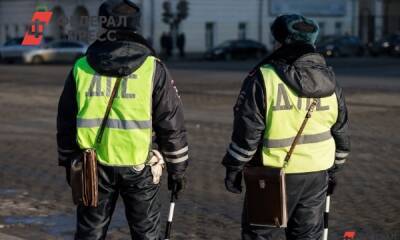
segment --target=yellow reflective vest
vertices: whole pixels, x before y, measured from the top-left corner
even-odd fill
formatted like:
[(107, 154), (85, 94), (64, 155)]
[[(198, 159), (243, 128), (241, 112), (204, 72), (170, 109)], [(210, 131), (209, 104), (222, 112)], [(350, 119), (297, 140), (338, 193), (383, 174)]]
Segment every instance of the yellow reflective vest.
[(98, 160), (101, 164), (113, 166), (133, 166), (142, 164), (146, 162), (151, 147), (152, 139), (152, 97), (153, 79), (155, 72), (156, 61), (154, 57), (148, 57), (141, 67), (130, 75), (122, 79), (108, 119), (101, 143), (96, 145), (96, 138), (109, 101), (111, 93), (117, 78), (98, 75), (88, 62), (85, 56), (76, 62), (73, 72), (76, 83), (76, 95), (78, 107), (77, 122), (77, 141), (81, 149), (96, 148)]
[[(271, 65), (265, 65), (260, 69), (263, 76), (266, 92), (266, 127), (264, 135), (263, 150), (262, 149), (263, 163), (265, 166), (278, 167), (283, 167), (285, 157), (304, 119), (312, 100), (311, 98), (304, 98), (300, 97), (282, 81)], [(295, 149), (292, 155), (288, 165), (285, 169), (285, 173), (303, 173), (319, 171), (328, 169), (333, 165), (335, 157), (335, 143), (331, 133), (331, 127), (336, 123), (338, 115), (338, 106), (336, 94), (334, 93), (328, 97), (321, 98), (316, 108), (306, 126), (298, 144)]]

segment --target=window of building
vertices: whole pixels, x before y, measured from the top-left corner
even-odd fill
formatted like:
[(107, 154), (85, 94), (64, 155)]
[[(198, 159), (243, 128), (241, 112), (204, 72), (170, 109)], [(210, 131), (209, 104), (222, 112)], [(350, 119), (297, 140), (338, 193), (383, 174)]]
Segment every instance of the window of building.
[(6, 41), (10, 40), (11, 38), (9, 30), (9, 27), (6, 23), (5, 27), (5, 31)]
[(398, 22), (397, 31), (400, 31), (400, 15), (398, 18)]
[(242, 40), (247, 38), (247, 23), (243, 22), (240, 22), (238, 26), (238, 38)]
[(343, 23), (341, 22), (336, 22), (335, 25), (335, 35), (342, 35), (343, 31), (342, 33), (343, 26)]
[(205, 25), (205, 34), (206, 42), (205, 40), (206, 45), (206, 49), (210, 49), (214, 47), (215, 31), (215, 23), (213, 22), (207, 22)]
[(18, 37), (19, 37), (19, 26), (17, 23), (15, 26), (15, 36)]
[(325, 22), (321, 22), (317, 23), (319, 24), (320, 31), (319, 35), (322, 36), (326, 35), (325, 34), (325, 29), (326, 27)]

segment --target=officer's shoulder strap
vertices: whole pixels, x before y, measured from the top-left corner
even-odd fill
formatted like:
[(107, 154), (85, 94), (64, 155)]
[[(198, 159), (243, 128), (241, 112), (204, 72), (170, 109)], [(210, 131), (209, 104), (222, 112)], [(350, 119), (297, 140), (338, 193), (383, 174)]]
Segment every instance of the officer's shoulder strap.
[(259, 69), (263, 76), (267, 74), (269, 75), (270, 74), (277, 74), (277, 72), (274, 66), (272, 65), (274, 64), (267, 63), (269, 64), (262, 65)]
[(268, 63), (265, 64), (260, 66), (260, 69), (273, 69), (274, 68), (272, 64)]
[(155, 62), (159, 64), (166, 70), (167, 70), (167, 67), (163, 61), (157, 57), (153, 56), (152, 57), (154, 58)]
[(88, 57), (84, 56), (82, 57), (77, 60), (76, 61), (74, 65), (73, 70), (74, 77), (76, 76), (79, 69), (89, 69), (90, 67), (90, 65), (88, 63), (87, 58)]

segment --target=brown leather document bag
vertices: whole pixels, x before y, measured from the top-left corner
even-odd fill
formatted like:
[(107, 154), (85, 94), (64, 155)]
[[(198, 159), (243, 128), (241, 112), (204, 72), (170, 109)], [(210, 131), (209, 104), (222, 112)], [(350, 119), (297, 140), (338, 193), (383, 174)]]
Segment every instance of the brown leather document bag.
[(70, 180), (72, 191), (73, 202), (77, 205), (81, 204), (88, 207), (98, 207), (98, 164), (96, 156), (96, 148), (100, 145), (113, 103), (121, 81), (121, 78), (118, 78), (114, 86), (105, 114), (98, 132), (96, 138), (95, 147), (92, 149), (84, 149), (82, 156), (79, 160), (74, 161), (71, 165), (71, 173)]
[(283, 169), (279, 168), (257, 167), (245, 167), (244, 176), (246, 184), (246, 207), (249, 221), (251, 225), (260, 226), (267, 226), (286, 227), (287, 221), (286, 196), (285, 175)]
[(98, 203), (98, 187), (97, 164), (96, 153), (94, 149), (89, 149), (84, 151), (82, 159), (74, 162), (71, 167), (71, 182), (72, 192), (74, 204), (82, 204), (85, 206), (97, 207)]
[(274, 168), (265, 166), (261, 163), (257, 166), (246, 166), (244, 169), (244, 178), (246, 186), (246, 205), (247, 219), (250, 225), (257, 226), (265, 226), (282, 228), (287, 227), (288, 218), (287, 211), (286, 186), (285, 179), (285, 174), (284, 170), (288, 164), (291, 156), (311, 115), (319, 101), (318, 99), (314, 99), (298, 132), (284, 160), (284, 164), (283, 168)]

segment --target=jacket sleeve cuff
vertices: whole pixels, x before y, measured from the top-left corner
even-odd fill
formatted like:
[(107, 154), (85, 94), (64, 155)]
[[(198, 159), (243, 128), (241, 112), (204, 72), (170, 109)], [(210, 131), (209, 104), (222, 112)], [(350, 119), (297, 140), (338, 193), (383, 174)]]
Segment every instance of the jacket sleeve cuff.
[(70, 150), (58, 148), (58, 165), (64, 167), (70, 167), (73, 160), (79, 158), (80, 156), (80, 151), (74, 150)]
[(336, 151), (335, 156), (335, 165), (342, 165), (346, 163), (347, 158), (349, 154), (349, 152), (341, 151)]
[(243, 169), (243, 168), (248, 162), (252, 160), (254, 155), (257, 151), (257, 149), (255, 150), (249, 150), (242, 148), (235, 143), (233, 141), (229, 146), (227, 150), (227, 152), (222, 162), (222, 165), (231, 170), (237, 170), (239, 171)]
[(166, 162), (167, 170), (168, 174), (172, 174), (173, 175), (175, 174), (182, 175), (184, 174), (188, 165), (188, 161), (184, 161), (184, 162), (174, 164)]
[(182, 174), (185, 172), (188, 165), (189, 157), (189, 148), (186, 144), (186, 146), (179, 149), (178, 150), (170, 151), (163, 150), (161, 151), (167, 166), (167, 170), (169, 174)]
[(229, 146), (227, 150), (227, 152), (222, 162), (224, 166), (232, 169), (236, 168), (238, 169), (242, 169), (246, 163), (253, 159), (254, 154), (257, 152), (257, 149), (253, 150), (249, 150), (241, 147), (233, 141)]
[(180, 149), (173, 151), (167, 151), (163, 150), (162, 153), (164, 157), (166, 162), (172, 164), (176, 164), (188, 161), (189, 157), (188, 150), (189, 152), (189, 149), (187, 145), (186, 146)]
[(348, 157), (349, 153), (350, 152), (344, 151), (336, 151), (335, 156), (335, 161), (333, 166), (328, 171), (333, 174), (337, 172), (340, 172), (344, 166), (346, 162), (346, 158)]

